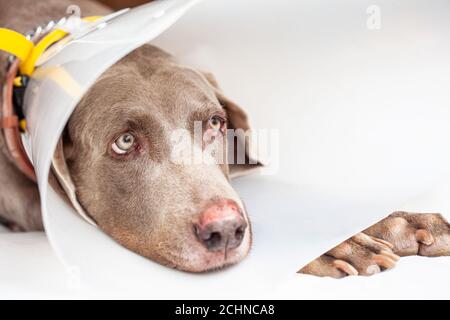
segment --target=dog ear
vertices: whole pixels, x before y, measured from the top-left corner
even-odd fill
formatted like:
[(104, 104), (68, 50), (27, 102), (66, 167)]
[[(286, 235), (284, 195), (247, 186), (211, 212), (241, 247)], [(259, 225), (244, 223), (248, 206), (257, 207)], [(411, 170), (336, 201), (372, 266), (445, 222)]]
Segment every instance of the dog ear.
[(64, 149), (64, 143), (71, 144), (67, 141), (63, 141), (64, 133), (62, 138), (60, 138), (56, 147), (52, 161), (52, 166), (51, 175), (49, 179), (50, 183), (53, 187), (60, 195), (64, 197), (67, 202), (69, 202), (76, 211), (81, 217), (92, 225), (96, 226), (96, 224), (92, 218), (87, 214), (79, 202), (76, 195), (76, 189), (72, 179), (67, 165), (66, 160)]
[[(227, 114), (228, 129), (232, 129), (234, 134), (228, 134), (228, 147), (227, 154), (229, 169), (229, 177), (232, 178), (248, 174), (262, 167), (263, 165), (259, 160), (252, 142), (252, 132), (247, 113), (238, 105), (226, 96), (221, 90), (215, 77), (210, 72), (202, 72), (203, 75), (209, 83), (214, 89), (217, 98)], [(240, 154), (242, 149), (244, 152), (243, 156)]]

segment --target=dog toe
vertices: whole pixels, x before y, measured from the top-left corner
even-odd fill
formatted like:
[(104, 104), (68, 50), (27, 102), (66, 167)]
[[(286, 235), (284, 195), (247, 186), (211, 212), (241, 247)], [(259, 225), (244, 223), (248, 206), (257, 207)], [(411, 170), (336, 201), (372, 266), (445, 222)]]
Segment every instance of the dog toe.
[(433, 242), (429, 243), (423, 243), (419, 246), (419, 250), (418, 255), (431, 257), (446, 256), (450, 256), (450, 231), (446, 232), (448, 233), (443, 233), (433, 236)]
[(392, 252), (387, 244), (381, 243), (366, 235), (361, 233), (358, 234), (330, 250), (327, 254), (336, 258), (347, 262), (353, 266), (358, 271), (358, 275), (364, 275), (369, 276), (380, 272), (386, 269), (390, 269), (394, 267), (399, 257)]
[(321, 276), (328, 276), (336, 278), (341, 278), (348, 275), (363, 275), (367, 276), (376, 274), (384, 270), (393, 268), (400, 257), (393, 253), (390, 249), (392, 245), (389, 242), (374, 238), (365, 234), (360, 233), (347, 240), (335, 247), (300, 270), (300, 273), (304, 273)]
[(306, 274), (311, 275), (323, 277), (330, 277), (338, 279), (344, 277), (349, 274), (349, 272), (358, 272), (353, 267), (344, 261), (341, 262), (341, 263), (332, 257), (323, 255), (308, 264), (298, 271), (298, 273)]
[(358, 271), (349, 263), (343, 260), (338, 259), (334, 259), (331, 257), (329, 258), (333, 259), (332, 265), (339, 270), (343, 272), (347, 275), (358, 275)]
[(431, 233), (427, 230), (423, 229), (420, 229), (415, 232), (415, 235), (418, 242), (426, 245), (430, 245), (434, 242), (434, 238)]
[(394, 245), (393, 250), (397, 255), (404, 256), (412, 255), (433, 256), (446, 256), (450, 255), (450, 226), (446, 220), (439, 214), (420, 214), (401, 212), (395, 212), (375, 225), (363, 231), (366, 235), (374, 236), (390, 242)]

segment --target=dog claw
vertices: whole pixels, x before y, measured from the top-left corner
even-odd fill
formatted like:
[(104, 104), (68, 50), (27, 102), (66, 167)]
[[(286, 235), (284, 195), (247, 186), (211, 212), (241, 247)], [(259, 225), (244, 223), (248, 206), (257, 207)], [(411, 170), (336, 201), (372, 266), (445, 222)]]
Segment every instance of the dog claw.
[(374, 264), (367, 267), (366, 271), (366, 275), (371, 275), (381, 272), (381, 270), (379, 266), (376, 264)]
[(434, 243), (434, 239), (431, 233), (428, 231), (424, 229), (418, 229), (415, 234), (417, 241), (421, 243), (426, 245), (430, 245)]
[(358, 275), (358, 271), (351, 265), (345, 261), (338, 259), (333, 261), (333, 265), (338, 269), (344, 272), (349, 275), (354, 275), (354, 276)]
[(388, 257), (389, 258), (396, 262), (397, 261), (400, 259), (400, 256), (397, 255), (391, 251), (383, 250), (381, 250), (380, 253), (381, 254)]
[(380, 266), (386, 269), (390, 269), (394, 267), (395, 267), (396, 261), (386, 256), (381, 254), (376, 254), (378, 255), (374, 255), (373, 260)]
[(395, 246), (391, 243), (382, 239), (371, 236), (370, 236), (372, 239), (373, 240), (376, 242), (388, 247), (389, 249), (393, 249), (394, 247)]

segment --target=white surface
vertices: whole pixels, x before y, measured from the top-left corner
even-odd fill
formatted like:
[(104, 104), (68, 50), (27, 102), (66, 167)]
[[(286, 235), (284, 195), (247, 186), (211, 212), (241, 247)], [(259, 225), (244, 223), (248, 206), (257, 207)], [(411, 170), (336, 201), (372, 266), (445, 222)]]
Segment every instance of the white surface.
[[(366, 24), (368, 2), (356, 0), (339, 4), (334, 1), (229, 1), (209, 0), (198, 5), (154, 42), (189, 63), (213, 72), (226, 92), (248, 110), (257, 128), (278, 129), (280, 138), (279, 170), (276, 175), (241, 179), (234, 183), (246, 202), (254, 224), (255, 242), (251, 255), (243, 263), (219, 273), (192, 275), (167, 269), (141, 258), (118, 246), (106, 236), (72, 214), (51, 191), (46, 196), (50, 209), (46, 223), (51, 235), (52, 244), (65, 265), (79, 270), (82, 283), (97, 287), (94, 291), (105, 290), (138, 297), (157, 298), (290, 297), (397, 297), (423, 297), (423, 291), (438, 297), (449, 297), (448, 259), (404, 259), (397, 270), (370, 278), (352, 278), (338, 281), (296, 276), (294, 272), (301, 266), (330, 247), (399, 208), (448, 207), (447, 199), (425, 194), (450, 177), (448, 138), (450, 134), (449, 82), (450, 64), (448, 1), (378, 1), (382, 15), (382, 29), (368, 31)], [(29, 260), (25, 244), (20, 254), (8, 253), (28, 265)], [(434, 192), (444, 194), (439, 186)], [(237, 293), (235, 282), (241, 283)]]
[[(450, 258), (446, 257), (440, 258), (408, 257), (401, 259), (395, 269), (370, 277), (349, 277), (339, 280), (294, 274), (290, 275), (286, 280), (285, 284), (280, 286), (274, 293), (273, 297), (292, 299), (396, 299), (448, 299), (450, 295), (450, 279), (448, 272), (450, 265)], [(14, 299), (23, 298), (34, 299), (53, 298), (62, 299), (105, 298), (160, 298), (157, 293), (151, 290), (146, 294), (137, 295), (131, 290), (111, 292), (76, 285), (77, 281), (73, 273), (66, 271), (55, 255), (43, 233), (15, 234), (0, 232), (0, 299)], [(177, 296), (175, 291), (173, 297)]]

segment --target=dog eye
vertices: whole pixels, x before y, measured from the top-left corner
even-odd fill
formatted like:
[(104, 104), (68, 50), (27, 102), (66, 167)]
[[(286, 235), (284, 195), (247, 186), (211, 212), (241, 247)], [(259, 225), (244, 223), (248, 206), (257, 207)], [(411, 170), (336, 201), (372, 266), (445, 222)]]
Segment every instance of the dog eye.
[(208, 123), (209, 127), (215, 131), (221, 131), (223, 128), (225, 124), (225, 119), (224, 119), (219, 116), (213, 116), (209, 119)]
[(118, 154), (125, 154), (131, 150), (134, 146), (135, 142), (135, 136), (128, 132), (123, 134), (116, 139), (112, 145), (112, 150)]

